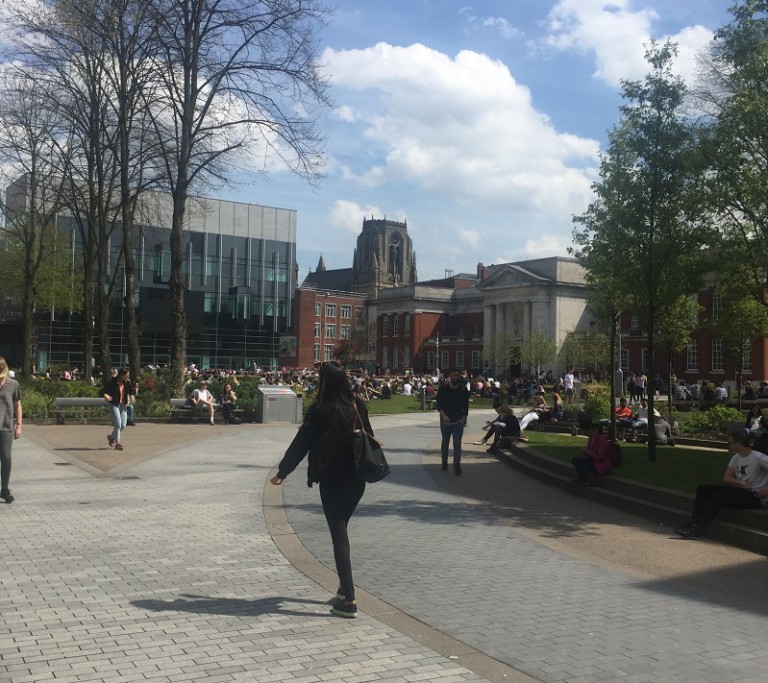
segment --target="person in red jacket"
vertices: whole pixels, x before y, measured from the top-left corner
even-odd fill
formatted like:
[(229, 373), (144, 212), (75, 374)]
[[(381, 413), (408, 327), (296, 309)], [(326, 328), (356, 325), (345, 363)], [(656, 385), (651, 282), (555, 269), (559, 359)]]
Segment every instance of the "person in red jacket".
[(610, 442), (608, 438), (603, 432), (602, 425), (594, 425), (590, 433), (588, 444), (583, 450), (583, 455), (575, 456), (572, 462), (579, 476), (574, 482), (594, 486), (598, 484), (601, 476), (610, 473), (612, 467), (610, 457)]

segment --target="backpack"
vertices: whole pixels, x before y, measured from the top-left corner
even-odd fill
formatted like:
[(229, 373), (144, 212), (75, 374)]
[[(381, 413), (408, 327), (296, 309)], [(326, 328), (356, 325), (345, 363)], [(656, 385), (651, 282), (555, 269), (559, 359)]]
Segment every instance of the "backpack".
[(622, 466), (623, 460), (621, 449), (617, 441), (611, 441), (608, 452), (608, 457), (610, 461), (612, 469), (618, 468)]

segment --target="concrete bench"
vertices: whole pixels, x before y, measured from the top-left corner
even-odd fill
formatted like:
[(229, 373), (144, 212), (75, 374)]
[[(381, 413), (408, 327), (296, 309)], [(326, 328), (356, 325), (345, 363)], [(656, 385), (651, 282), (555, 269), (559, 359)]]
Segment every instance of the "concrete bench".
[[(184, 398), (170, 398), (170, 419), (172, 423), (186, 422), (188, 421), (196, 424), (201, 418), (207, 420), (209, 419), (209, 411), (207, 407), (189, 407), (186, 402), (188, 400)], [(214, 418), (215, 420), (217, 413), (220, 417), (222, 405), (215, 402), (214, 407)]]
[(54, 399), (54, 416), (57, 424), (64, 424), (67, 417), (74, 418), (87, 419), (88, 417), (110, 421), (110, 418), (105, 409), (100, 415), (94, 408), (100, 408), (104, 409), (108, 404), (102, 397), (60, 397)]

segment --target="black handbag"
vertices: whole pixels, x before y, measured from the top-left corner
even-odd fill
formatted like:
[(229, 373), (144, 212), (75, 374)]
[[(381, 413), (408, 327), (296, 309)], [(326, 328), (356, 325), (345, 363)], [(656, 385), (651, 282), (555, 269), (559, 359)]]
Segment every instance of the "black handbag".
[(375, 483), (389, 475), (390, 469), (380, 443), (374, 436), (367, 433), (365, 429), (356, 406), (355, 405), (356, 415), (355, 428), (350, 438), (351, 442), (351, 451), (353, 459), (353, 471), (355, 477), (368, 483)]

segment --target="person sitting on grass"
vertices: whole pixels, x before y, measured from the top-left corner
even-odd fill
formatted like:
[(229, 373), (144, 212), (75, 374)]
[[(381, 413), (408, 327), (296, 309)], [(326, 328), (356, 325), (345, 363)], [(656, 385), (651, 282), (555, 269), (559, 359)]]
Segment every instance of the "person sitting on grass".
[(688, 539), (698, 539), (703, 536), (708, 526), (716, 517), (722, 508), (759, 509), (768, 499), (768, 455), (752, 450), (749, 436), (744, 431), (729, 433), (728, 438), (728, 449), (732, 456), (723, 477), (723, 485), (698, 485), (693, 510), (690, 520), (684, 527), (674, 530), (676, 534)]
[(587, 445), (583, 450), (583, 454), (573, 457), (572, 463), (579, 477), (573, 482), (596, 487), (600, 482), (600, 477), (610, 473), (612, 468), (610, 454), (611, 442), (603, 432), (602, 424), (594, 424), (591, 429)]

